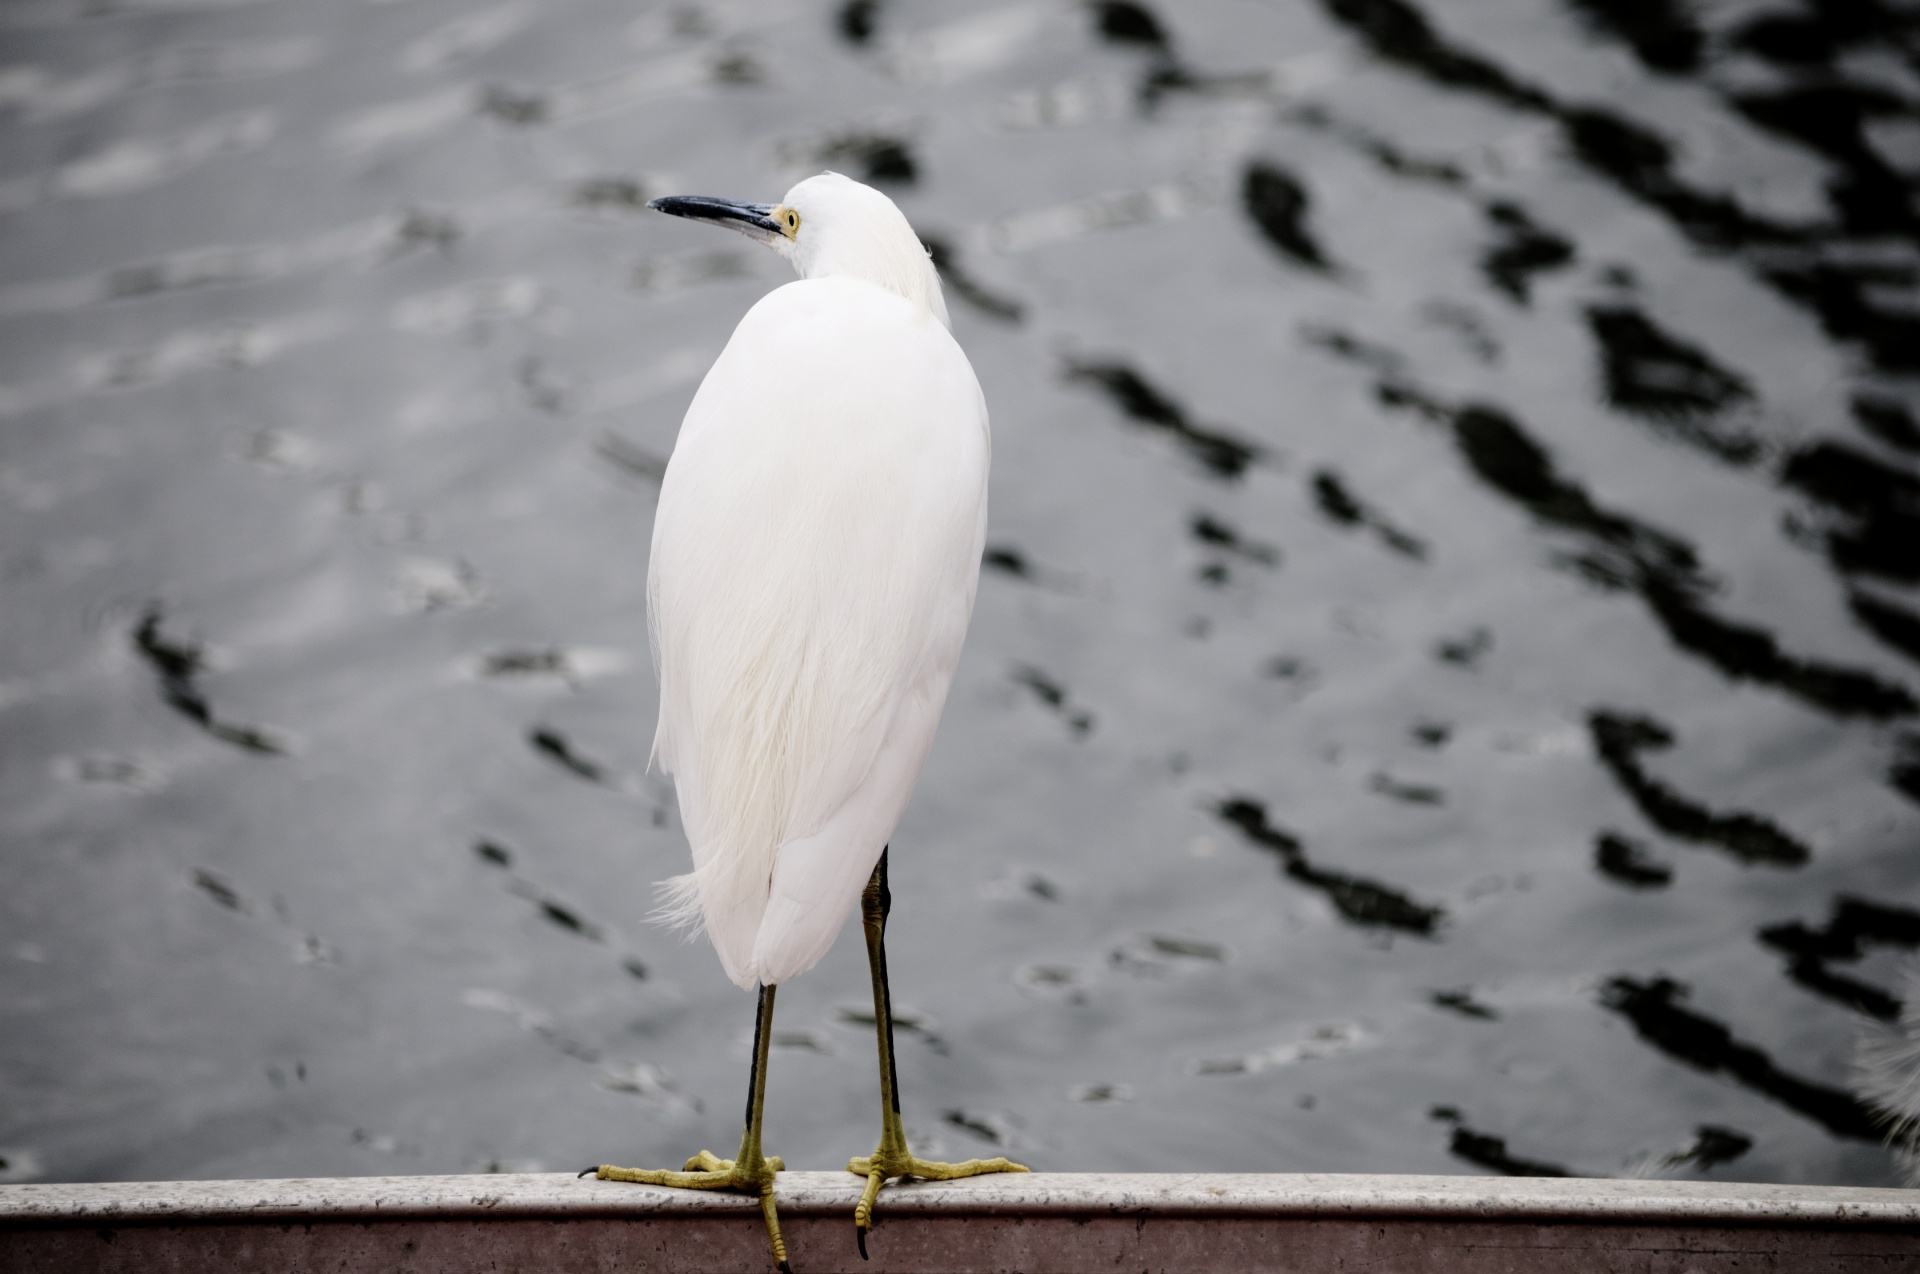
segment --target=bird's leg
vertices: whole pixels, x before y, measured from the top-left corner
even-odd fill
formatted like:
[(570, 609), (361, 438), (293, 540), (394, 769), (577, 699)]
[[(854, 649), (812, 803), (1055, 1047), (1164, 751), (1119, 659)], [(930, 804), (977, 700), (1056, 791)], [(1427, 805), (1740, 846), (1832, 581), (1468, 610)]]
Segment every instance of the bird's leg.
[(923, 1160), (912, 1156), (906, 1141), (900, 1113), (888, 977), (884, 947), (884, 932), (891, 901), (887, 868), (887, 852), (885, 848), (861, 897), (863, 929), (868, 951), (873, 989), (883, 1115), (881, 1142), (871, 1156), (853, 1158), (847, 1170), (866, 1179), (866, 1186), (855, 1213), (856, 1239), (862, 1259), (867, 1259), (866, 1240), (878, 1191), (886, 1180), (906, 1176), (930, 1179), (952, 1179), (1001, 1172), (1028, 1172), (1027, 1168), (1003, 1158), (949, 1163)]
[(721, 1159), (705, 1149), (685, 1163), (683, 1171), (632, 1169), (603, 1165), (591, 1170), (598, 1179), (694, 1189), (731, 1189), (758, 1195), (774, 1260), (782, 1274), (792, 1274), (779, 1224), (773, 1189), (775, 1175), (785, 1168), (782, 1159), (762, 1154), (761, 1138), (775, 987), (762, 985), (759, 992), (754, 1041), (754, 1056), (742, 1142), (734, 1160)]

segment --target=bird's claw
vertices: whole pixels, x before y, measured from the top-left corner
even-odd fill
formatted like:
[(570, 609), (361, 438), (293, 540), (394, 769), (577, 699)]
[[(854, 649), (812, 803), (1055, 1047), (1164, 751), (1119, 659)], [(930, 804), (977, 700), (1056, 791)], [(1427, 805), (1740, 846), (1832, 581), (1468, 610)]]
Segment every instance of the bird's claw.
[(601, 1165), (583, 1170), (579, 1176), (595, 1175), (596, 1179), (691, 1189), (729, 1189), (758, 1194), (771, 1187), (774, 1176), (785, 1169), (784, 1161), (778, 1155), (761, 1158), (759, 1171), (741, 1169), (734, 1159), (722, 1159), (706, 1149), (687, 1160), (680, 1171), (623, 1168), (611, 1165)]
[(922, 1160), (910, 1155), (892, 1156), (877, 1154), (871, 1157), (857, 1157), (849, 1160), (848, 1172), (869, 1178), (869, 1189), (877, 1193), (879, 1183), (897, 1178), (910, 1177), (931, 1180), (950, 1180), (999, 1173), (1029, 1173), (1031, 1169), (1002, 1157), (969, 1160), (958, 1163)]
[(792, 1274), (776, 1210), (773, 1188), (775, 1175), (784, 1169), (784, 1161), (777, 1156), (761, 1157), (756, 1167), (742, 1167), (736, 1160), (722, 1159), (706, 1149), (686, 1161), (682, 1171), (633, 1169), (604, 1164), (588, 1170), (600, 1180), (704, 1190), (728, 1189), (759, 1195), (773, 1258), (782, 1274)]
[(1026, 1173), (1031, 1169), (1002, 1157), (987, 1160), (975, 1159), (957, 1163), (921, 1160), (909, 1154), (888, 1154), (883, 1147), (872, 1156), (852, 1158), (847, 1171), (866, 1178), (866, 1185), (855, 1211), (856, 1242), (862, 1259), (867, 1259), (866, 1238), (871, 1227), (874, 1208), (882, 1185), (889, 1179), (912, 1177), (930, 1180), (950, 1180), (997, 1173)]

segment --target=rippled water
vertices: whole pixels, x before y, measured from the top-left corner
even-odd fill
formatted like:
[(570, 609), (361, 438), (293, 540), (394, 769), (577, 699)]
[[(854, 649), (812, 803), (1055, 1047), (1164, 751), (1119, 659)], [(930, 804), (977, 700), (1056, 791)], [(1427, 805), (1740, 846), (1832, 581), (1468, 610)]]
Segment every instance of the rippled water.
[[(1824, 3), (1351, 0), (1168, 4), (706, 3), (18, 0), (0, 11), (0, 1172), (12, 1180), (437, 1172), (659, 1163), (734, 1145), (752, 1011), (709, 952), (647, 925), (651, 885), (685, 861), (670, 788), (644, 768), (656, 702), (645, 650), (642, 576), (660, 468), (699, 374), (784, 265), (742, 240), (642, 212), (663, 192), (767, 199), (825, 165), (884, 184), (930, 242), (995, 418), (992, 528), (976, 623), (941, 735), (894, 847), (892, 951), (908, 1129), (933, 1154), (1013, 1153), (1042, 1169), (1644, 1173), (1889, 1184), (1894, 1173), (1849, 1074), (1857, 1033), (1900, 1013), (1901, 965), (1920, 937), (1920, 16), (1887, 0)], [(872, 1146), (878, 1111), (858, 928), (779, 999), (767, 1142), (796, 1167), (829, 1167)]]

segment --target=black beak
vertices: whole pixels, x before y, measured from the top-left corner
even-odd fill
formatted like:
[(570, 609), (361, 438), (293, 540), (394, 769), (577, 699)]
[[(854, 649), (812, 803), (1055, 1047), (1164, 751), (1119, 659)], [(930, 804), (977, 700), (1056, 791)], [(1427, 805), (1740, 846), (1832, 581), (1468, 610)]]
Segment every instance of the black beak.
[(783, 235), (782, 227), (771, 216), (775, 205), (743, 202), (703, 196), (668, 196), (649, 201), (647, 207), (667, 214), (734, 229), (762, 242), (769, 242)]

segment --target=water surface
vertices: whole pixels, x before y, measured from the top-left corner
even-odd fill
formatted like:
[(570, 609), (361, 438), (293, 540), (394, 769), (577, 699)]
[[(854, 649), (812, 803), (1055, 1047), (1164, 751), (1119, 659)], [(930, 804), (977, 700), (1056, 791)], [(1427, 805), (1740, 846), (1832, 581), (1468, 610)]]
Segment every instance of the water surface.
[[(753, 1011), (710, 954), (646, 924), (653, 882), (685, 868), (671, 788), (645, 767), (656, 702), (645, 646), (644, 561), (661, 468), (700, 373), (785, 266), (745, 241), (643, 212), (659, 193), (770, 199), (825, 166), (882, 184), (933, 249), (994, 417), (993, 514), (977, 617), (938, 743), (894, 844), (892, 953), (907, 1126), (922, 1154), (1013, 1154), (1040, 1169), (1661, 1174), (1888, 1185), (1894, 1172), (1850, 1076), (1856, 1034), (1901, 1012), (1900, 961), (1920, 943), (1920, 18), (1883, 0), (1819, 6), (1494, 0), (1135, 4), (21, 1), (0, 19), (0, 1178), (70, 1180), (474, 1171), (665, 1163), (734, 1145)], [(766, 1138), (795, 1167), (826, 1168), (871, 1148), (879, 1120), (858, 928), (780, 997)]]

